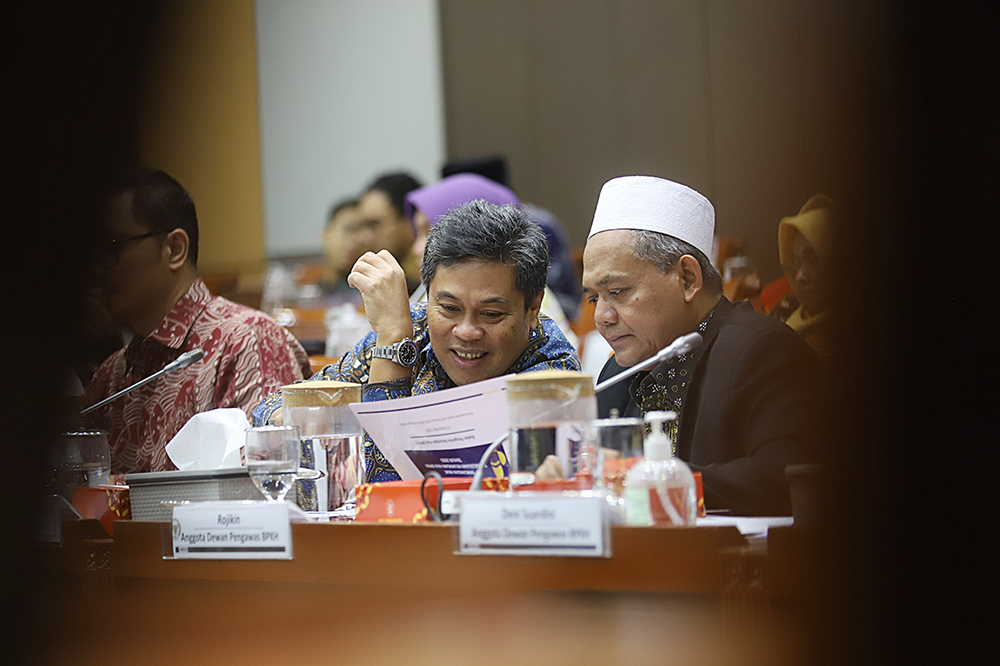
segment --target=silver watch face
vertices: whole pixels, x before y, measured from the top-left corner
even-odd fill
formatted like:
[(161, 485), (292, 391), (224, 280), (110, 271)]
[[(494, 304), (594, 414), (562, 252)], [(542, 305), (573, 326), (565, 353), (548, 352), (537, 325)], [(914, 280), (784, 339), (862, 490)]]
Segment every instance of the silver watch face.
[(408, 367), (415, 365), (417, 361), (418, 353), (416, 344), (410, 340), (405, 340), (400, 342), (397, 352), (397, 362), (401, 365)]

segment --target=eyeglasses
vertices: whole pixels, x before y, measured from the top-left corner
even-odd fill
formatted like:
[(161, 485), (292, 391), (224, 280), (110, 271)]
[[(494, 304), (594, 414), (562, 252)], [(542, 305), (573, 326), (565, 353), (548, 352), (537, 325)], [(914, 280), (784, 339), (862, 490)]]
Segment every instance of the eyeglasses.
[(127, 243), (171, 232), (167, 230), (155, 231), (123, 239), (108, 239), (106, 244), (103, 249), (102, 258), (102, 262), (108, 267), (112, 267), (118, 264), (121, 250)]

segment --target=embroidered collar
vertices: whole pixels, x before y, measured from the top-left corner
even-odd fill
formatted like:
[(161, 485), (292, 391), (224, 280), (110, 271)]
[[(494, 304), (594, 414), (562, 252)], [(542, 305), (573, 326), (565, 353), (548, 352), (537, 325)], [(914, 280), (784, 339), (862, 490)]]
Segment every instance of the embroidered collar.
[(722, 299), (718, 303), (698, 325), (695, 329), (704, 336), (702, 344), (689, 354), (681, 355), (658, 364), (651, 371), (641, 372), (634, 377), (628, 388), (633, 401), (640, 407), (640, 412), (644, 415), (650, 411), (674, 411), (677, 415), (675, 420), (666, 424), (666, 431), (672, 442), (675, 455), (683, 408), (687, 390), (699, 360), (710, 339), (716, 334), (719, 326), (713, 326), (713, 317)]

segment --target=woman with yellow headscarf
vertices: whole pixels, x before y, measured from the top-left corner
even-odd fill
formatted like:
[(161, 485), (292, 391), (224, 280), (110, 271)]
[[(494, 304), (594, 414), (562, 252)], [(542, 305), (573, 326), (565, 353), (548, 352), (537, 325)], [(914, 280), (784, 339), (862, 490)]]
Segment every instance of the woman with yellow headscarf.
[(786, 323), (801, 335), (806, 342), (819, 354), (826, 357), (830, 355), (828, 314), (830, 285), (829, 266), (830, 241), (829, 236), (832, 224), (833, 202), (825, 195), (817, 195), (806, 201), (797, 215), (781, 219), (778, 233), (780, 262), (798, 306), (787, 318)]

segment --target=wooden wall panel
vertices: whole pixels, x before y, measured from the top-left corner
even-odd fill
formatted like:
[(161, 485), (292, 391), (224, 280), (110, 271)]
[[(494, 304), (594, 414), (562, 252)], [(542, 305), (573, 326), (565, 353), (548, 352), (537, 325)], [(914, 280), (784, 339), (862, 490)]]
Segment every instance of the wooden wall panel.
[(204, 272), (229, 269), (259, 269), (264, 260), (260, 149), (253, 0), (228, 0), (213, 2), (174, 0), (165, 4), (154, 60), (143, 90), (140, 135), (141, 159), (145, 165), (166, 170), (188, 190), (196, 205), (200, 230), (199, 267)]
[(823, 190), (836, 198), (848, 197), (860, 174), (865, 71), (880, 41), (880, 3), (837, 3), (814, 0), (599, 0), (536, 2), (521, 0), (441, 0), (442, 36), (449, 158), (461, 158), (492, 153), (507, 154), (514, 188), (523, 199), (551, 209), (564, 223), (574, 244), (584, 244), (601, 183), (617, 174), (648, 173), (684, 182), (708, 195), (717, 208), (717, 233), (742, 235), (748, 241), (751, 260), (766, 281), (779, 275), (775, 230), (781, 217), (794, 213), (812, 195)]
[(714, 157), (717, 188), (713, 200), (721, 233), (745, 236), (757, 265), (769, 275), (777, 275), (777, 228), (780, 217), (796, 212), (805, 200), (795, 194), (804, 191), (805, 173), (809, 167), (804, 143), (805, 129), (802, 101), (801, 64), (795, 0), (768, 0), (750, 3), (713, 2), (708, 4), (709, 44), (708, 66), (711, 71)]

